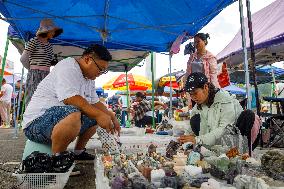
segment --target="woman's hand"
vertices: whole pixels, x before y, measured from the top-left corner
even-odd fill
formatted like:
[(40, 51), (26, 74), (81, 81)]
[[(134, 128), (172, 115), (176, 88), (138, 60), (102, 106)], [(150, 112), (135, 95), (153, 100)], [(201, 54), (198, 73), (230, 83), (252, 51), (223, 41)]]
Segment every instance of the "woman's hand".
[(191, 101), (188, 105), (188, 110), (192, 110), (193, 106), (192, 108), (192, 104)]
[(129, 108), (128, 107), (127, 112), (132, 113), (134, 113), (135, 112), (133, 108)]
[(183, 135), (178, 138), (178, 141), (181, 143), (191, 142), (195, 144), (196, 143), (195, 136), (194, 134), (191, 134), (187, 135)]

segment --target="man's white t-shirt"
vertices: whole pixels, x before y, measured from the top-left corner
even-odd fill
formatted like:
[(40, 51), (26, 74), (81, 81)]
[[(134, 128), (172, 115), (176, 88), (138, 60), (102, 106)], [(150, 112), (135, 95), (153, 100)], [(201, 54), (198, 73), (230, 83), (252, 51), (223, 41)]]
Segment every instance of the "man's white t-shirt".
[(46, 110), (54, 106), (66, 106), (62, 101), (75, 95), (79, 95), (85, 98), (89, 103), (94, 104), (99, 101), (98, 97), (96, 93), (95, 84), (94, 80), (85, 79), (83, 75), (79, 65), (74, 58), (66, 58), (58, 63), (46, 77), (41, 81), (32, 97), (32, 98), (25, 112), (23, 120), (23, 128), (25, 128), (34, 120), (44, 114)]
[(1, 90), (4, 94), (3, 95), (0, 99), (0, 101), (3, 101), (9, 103), (11, 102), (12, 95), (13, 93), (13, 87), (9, 84), (5, 83), (7, 84), (2, 85)]

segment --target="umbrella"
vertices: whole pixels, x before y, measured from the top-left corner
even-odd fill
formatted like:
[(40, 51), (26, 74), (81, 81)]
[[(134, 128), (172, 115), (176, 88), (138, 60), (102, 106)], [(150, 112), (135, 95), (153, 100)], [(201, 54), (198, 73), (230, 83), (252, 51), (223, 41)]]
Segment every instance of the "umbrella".
[(172, 80), (172, 88), (178, 89), (179, 87), (177, 80), (175, 76), (166, 76), (162, 77), (159, 81), (159, 82), (158, 86), (161, 87), (166, 87), (164, 86), (170, 87), (170, 80)]
[(158, 84), (158, 88), (157, 90), (161, 92), (165, 91), (164, 90), (164, 87), (170, 87), (170, 78), (172, 81), (172, 88), (175, 89), (179, 89), (179, 83), (183, 77), (185, 73), (186, 72), (182, 70), (180, 71), (179, 71), (171, 73), (165, 75), (160, 78)]
[[(234, 83), (238, 83), (243, 84), (245, 83), (245, 71), (243, 70), (239, 70), (232, 73), (230, 73), (230, 81)], [(272, 76), (268, 73), (261, 72), (257, 71), (256, 73), (257, 83), (259, 84), (268, 83), (272, 81)], [(249, 83), (250, 81), (251, 85), (253, 82), (253, 78), (252, 71), (249, 71), (250, 79)]]
[(272, 74), (272, 70), (274, 73), (275, 77), (280, 77), (284, 75), (284, 69), (277, 67), (269, 65), (265, 65), (267, 66), (262, 66), (255, 69), (258, 71), (267, 73)]
[(4, 78), (5, 78), (7, 83), (11, 84), (15, 83), (19, 80), (21, 80), (21, 77), (17, 75), (13, 74), (12, 75), (8, 75), (4, 74)]
[(232, 85), (227, 86), (223, 88), (222, 89), (227, 91), (233, 94), (237, 94), (244, 95), (246, 94), (246, 90), (243, 89), (231, 84)]
[[(4, 70), (4, 74), (2, 75), (6, 76), (10, 76), (13, 75), (13, 74), (9, 72)], [(0, 69), (0, 74), (2, 71), (2, 69)]]
[[(148, 80), (148, 79), (143, 76), (137, 75), (129, 74), (127, 75), (128, 81), (129, 89), (133, 91), (134, 90), (139, 90), (143, 91), (149, 89), (151, 89), (151, 81)], [(120, 75), (113, 78), (103, 85), (103, 89), (108, 90), (127, 90), (126, 81), (126, 74), (120, 74)]]
[[(280, 80), (284, 78), (284, 69), (268, 65), (264, 66), (258, 66), (256, 69), (257, 83), (260, 84), (269, 83), (273, 81), (272, 69), (274, 71), (274, 75), (276, 79), (280, 79)], [(230, 74), (230, 81), (234, 83), (245, 83), (245, 74), (244, 70), (238, 70), (231, 73)], [(251, 84), (253, 80), (252, 77), (252, 73), (250, 70), (250, 82)]]

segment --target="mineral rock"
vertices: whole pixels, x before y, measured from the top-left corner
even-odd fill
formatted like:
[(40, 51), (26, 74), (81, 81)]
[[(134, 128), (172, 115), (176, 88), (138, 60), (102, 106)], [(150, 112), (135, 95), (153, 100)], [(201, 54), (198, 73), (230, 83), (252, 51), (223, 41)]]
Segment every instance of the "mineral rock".
[(212, 156), (208, 157), (205, 157), (204, 160), (205, 161), (209, 164), (212, 165), (217, 166), (217, 162), (219, 158), (216, 156)]
[(203, 168), (201, 169), (206, 169), (210, 168), (210, 165), (205, 161), (203, 161), (205, 160), (201, 161), (200, 160), (196, 162), (196, 164), (197, 166)]
[(131, 188), (134, 189), (152, 189), (156, 188), (155, 186), (151, 184), (140, 174), (132, 174), (130, 177), (129, 175), (130, 179), (130, 180), (132, 184)]
[(154, 153), (156, 153), (156, 149), (157, 147), (153, 144), (151, 144), (148, 148), (148, 153), (150, 156)]
[(195, 153), (194, 151), (190, 153), (188, 157), (187, 165), (196, 165), (197, 161), (200, 161), (200, 153), (196, 152)]
[(189, 165), (184, 167), (185, 173), (186, 171), (189, 175), (193, 176), (197, 176), (201, 174), (202, 172), (202, 168), (200, 167)]
[(179, 154), (173, 156), (173, 162), (174, 166), (173, 168), (175, 172), (179, 175), (180, 175), (182, 170), (183, 170), (183, 168), (186, 164), (187, 156), (180, 153), (177, 153)]
[(256, 160), (257, 159), (251, 158), (247, 158), (246, 161), (247, 163), (253, 166), (260, 166), (261, 164), (261, 162)]
[(264, 180), (260, 178), (254, 177), (243, 175), (239, 175), (234, 179), (236, 188), (241, 189), (269, 189), (269, 187), (265, 182)]
[(226, 156), (230, 159), (235, 157), (239, 155), (239, 152), (237, 147), (233, 147), (235, 148), (232, 148), (228, 151), (226, 152)]
[(151, 173), (151, 181), (155, 186), (160, 187), (161, 181), (162, 178), (165, 177), (165, 171), (163, 169), (159, 169), (157, 170), (152, 170)]
[(149, 167), (143, 167), (142, 170), (142, 174), (149, 182), (151, 179), (151, 173), (152, 169)]
[(177, 151), (180, 145), (179, 143), (172, 140), (171, 142), (170, 140), (170, 142), (166, 149), (166, 157), (172, 159), (174, 154), (175, 156), (177, 153)]
[(121, 177), (115, 177), (115, 178), (112, 183), (111, 188), (112, 189), (123, 189), (124, 187), (124, 179)]
[(262, 156), (261, 161), (261, 165), (267, 174), (269, 176), (275, 179), (276, 180), (284, 180), (284, 155), (278, 151), (268, 151)]
[(175, 189), (179, 188), (178, 187), (178, 185), (176, 177), (171, 177), (165, 176), (167, 177), (163, 177), (161, 180), (161, 188), (164, 188), (169, 187)]
[(200, 153), (205, 157), (216, 156), (216, 152), (215, 154), (214, 152), (209, 150), (206, 148), (202, 146), (201, 149)]
[(225, 153), (229, 150), (229, 147), (225, 146), (217, 145), (215, 145), (213, 146), (209, 149), (217, 154), (217, 156), (218, 156)]
[(190, 183), (190, 186), (200, 188), (203, 183), (208, 181), (209, 178), (207, 177), (202, 177), (203, 176), (196, 178), (197, 179), (193, 179)]
[(220, 183), (214, 179), (210, 178), (208, 181), (209, 182), (205, 182), (201, 184), (201, 188), (199, 189), (220, 189)]

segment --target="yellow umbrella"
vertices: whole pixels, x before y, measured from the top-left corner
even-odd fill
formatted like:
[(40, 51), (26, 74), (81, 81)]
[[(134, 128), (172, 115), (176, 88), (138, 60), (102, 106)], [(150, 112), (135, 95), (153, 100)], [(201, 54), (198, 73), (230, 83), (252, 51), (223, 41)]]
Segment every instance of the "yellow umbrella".
[[(144, 76), (138, 75), (128, 74), (127, 76), (128, 80), (129, 90), (141, 90), (143, 91), (150, 90), (152, 86), (151, 81), (150, 81), (146, 78)], [(120, 74), (120, 75), (113, 78), (103, 85), (103, 89), (106, 90), (127, 90), (126, 83), (126, 74)]]

